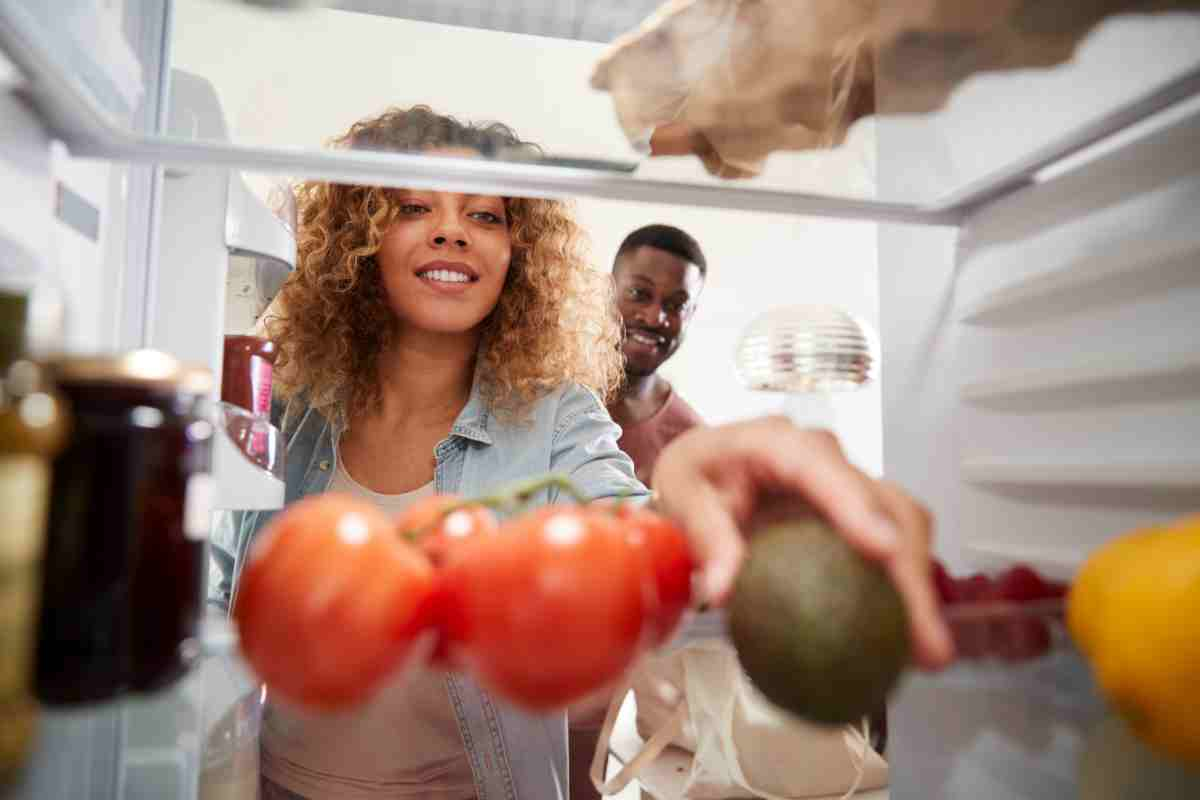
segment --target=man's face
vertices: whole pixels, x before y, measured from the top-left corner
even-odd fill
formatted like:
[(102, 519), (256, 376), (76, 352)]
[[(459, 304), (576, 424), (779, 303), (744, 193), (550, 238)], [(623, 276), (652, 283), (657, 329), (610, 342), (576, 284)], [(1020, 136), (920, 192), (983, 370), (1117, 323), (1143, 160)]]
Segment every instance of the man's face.
[(614, 268), (618, 307), (624, 322), (623, 352), (626, 360), (626, 373), (632, 377), (650, 376), (676, 351), (682, 341), (685, 329), (696, 307), (696, 301), (703, 285), (703, 277), (698, 267), (671, 253), (649, 246), (642, 246), (619, 257)]

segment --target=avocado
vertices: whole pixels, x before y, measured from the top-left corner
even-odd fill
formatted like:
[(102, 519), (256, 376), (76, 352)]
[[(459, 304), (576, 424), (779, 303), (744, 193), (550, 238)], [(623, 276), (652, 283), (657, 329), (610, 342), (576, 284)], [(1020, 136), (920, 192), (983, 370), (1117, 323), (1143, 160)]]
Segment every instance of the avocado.
[(857, 552), (823, 521), (802, 518), (775, 522), (757, 530), (750, 540), (748, 555), (736, 581), (729, 607), (729, 628), (740, 662), (754, 685), (772, 703), (812, 722), (829, 725), (853, 723), (881, 708), (908, 662), (910, 649), (908, 616), (902, 600), (885, 570)]

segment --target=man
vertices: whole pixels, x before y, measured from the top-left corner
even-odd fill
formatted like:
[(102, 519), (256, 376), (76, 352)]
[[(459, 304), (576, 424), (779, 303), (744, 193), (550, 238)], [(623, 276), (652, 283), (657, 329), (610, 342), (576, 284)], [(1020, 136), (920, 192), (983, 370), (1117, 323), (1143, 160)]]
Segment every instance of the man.
[(706, 278), (706, 260), (698, 243), (687, 233), (673, 226), (655, 224), (643, 227), (629, 234), (618, 249), (613, 268), (618, 306), (624, 325), (623, 351), (626, 361), (626, 377), (619, 396), (608, 408), (611, 415), (624, 431), (618, 445), (633, 459), (639, 480), (648, 485), (659, 453), (666, 444), (687, 429), (702, 423), (702, 419), (656, 371), (679, 349)]
[[(626, 377), (620, 393), (607, 410), (624, 431), (618, 445), (632, 458), (639, 479), (648, 485), (660, 453), (685, 432), (704, 422), (657, 371), (680, 347), (706, 278), (706, 260), (698, 243), (684, 231), (668, 225), (649, 225), (630, 233), (618, 249), (613, 268), (618, 307), (624, 323), (623, 351), (626, 361)], [(670, 450), (659, 477), (662, 487), (696, 484), (696, 474), (683, 475), (675, 466), (674, 454), (710, 449), (713, 441), (747, 436), (774, 458), (804, 460), (818, 455), (824, 447), (838, 448), (826, 434), (798, 430), (777, 420), (697, 430), (677, 440)], [(601, 692), (570, 708), (570, 797), (574, 800), (600, 798), (590, 781), (589, 771), (609, 697)], [(698, 585), (702, 597), (723, 602), (730, 592), (742, 549), (739, 527), (742, 522), (720, 512), (721, 526), (728, 535), (721, 541), (695, 542), (696, 551), (709, 563)], [(739, 506), (775, 480), (769, 476), (786, 474), (792, 470), (768, 463), (756, 454), (750, 472), (755, 475), (753, 488), (745, 479), (747, 472), (713, 471), (722, 485), (706, 497), (739, 495)], [(938, 645), (930, 644), (934, 639), (931, 605), (921, 606), (922, 658), (929, 663), (949, 658), (943, 630)], [(664, 509), (693, 529), (700, 520), (713, 523), (712, 511), (721, 504), (707, 501)], [(872, 733), (879, 738), (885, 719), (882, 712), (872, 719)], [(736, 455), (727, 464), (740, 470), (748, 466)], [(875, 743), (881, 753), (883, 748), (881, 736)], [(713, 468), (718, 460), (711, 459), (706, 467)]]
[[(618, 306), (623, 322), (623, 351), (626, 362), (626, 375), (619, 395), (608, 408), (610, 415), (624, 430), (618, 445), (631, 457), (639, 480), (648, 485), (660, 451), (680, 433), (703, 423), (699, 416), (656, 371), (678, 349), (704, 283), (707, 262), (696, 240), (678, 228), (658, 224), (642, 227), (629, 234), (619, 248), (612, 267)], [(609, 697), (603, 691), (570, 709), (570, 797), (574, 800), (598, 800), (599, 796), (590, 781), (589, 771)]]

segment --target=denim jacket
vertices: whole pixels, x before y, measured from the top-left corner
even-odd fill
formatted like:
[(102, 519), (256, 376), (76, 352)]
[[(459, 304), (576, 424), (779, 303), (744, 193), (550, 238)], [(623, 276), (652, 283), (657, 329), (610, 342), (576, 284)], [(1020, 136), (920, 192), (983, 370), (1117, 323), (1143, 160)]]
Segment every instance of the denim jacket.
[[(435, 447), (435, 490), (469, 496), (482, 495), (514, 481), (550, 471), (567, 476), (589, 497), (644, 496), (648, 491), (636, 479), (632, 462), (616, 445), (621, 432), (595, 394), (578, 385), (566, 385), (538, 400), (526, 420), (510, 423), (490, 415), (476, 379), (469, 401), (453, 425), (450, 435)], [(569, 792), (566, 714), (532, 715), (505, 705), (464, 675), (447, 673), (446, 684), (472, 768), (478, 800), (565, 800)], [(296, 398), (286, 407), (279, 400), (272, 404), (272, 421), (284, 432), (286, 456), (285, 504), (325, 490), (337, 467), (336, 443), (342, 427)], [(274, 511), (249, 511), (233, 515), (213, 533), (212, 554), (221, 574), (211, 602), (227, 610), (237, 572), (254, 538)], [(557, 502), (557, 489), (548, 489), (541, 502)]]

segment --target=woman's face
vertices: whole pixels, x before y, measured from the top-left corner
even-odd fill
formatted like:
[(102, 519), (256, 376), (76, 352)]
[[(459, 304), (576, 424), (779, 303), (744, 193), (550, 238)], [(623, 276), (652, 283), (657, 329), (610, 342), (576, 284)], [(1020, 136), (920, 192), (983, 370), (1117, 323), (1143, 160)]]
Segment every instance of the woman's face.
[(440, 192), (403, 190), (398, 199), (399, 216), (387, 231), (376, 256), (391, 309), (403, 326), (430, 332), (459, 333), (473, 330), (494, 310), (504, 286), (512, 255), (511, 241), (505, 204), (501, 197)]

